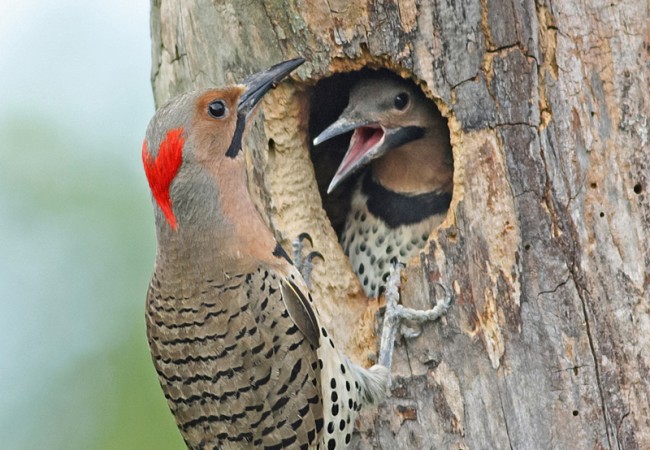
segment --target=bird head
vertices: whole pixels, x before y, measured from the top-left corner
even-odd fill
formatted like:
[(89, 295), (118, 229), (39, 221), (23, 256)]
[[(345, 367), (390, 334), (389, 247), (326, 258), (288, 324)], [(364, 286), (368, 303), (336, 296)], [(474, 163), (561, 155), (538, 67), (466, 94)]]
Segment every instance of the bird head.
[(142, 156), (145, 172), (151, 189), (158, 229), (174, 230), (190, 223), (198, 225), (221, 220), (219, 202), (224, 200), (220, 194), (234, 184), (240, 184), (245, 178), (245, 164), (242, 155), (242, 137), (261, 97), (304, 61), (301, 57), (278, 64), (249, 77), (240, 84), (224, 88), (187, 93), (174, 98), (157, 110), (148, 127), (142, 149)]
[(397, 76), (384, 73), (379, 73), (360, 79), (350, 91), (349, 103), (338, 119), (324, 130), (312, 142), (317, 145), (341, 134), (354, 131), (347, 151), (328, 187), (328, 193), (332, 192), (342, 181), (374, 159), (379, 158), (391, 150), (406, 144), (423, 138), (439, 114), (435, 107), (413, 83)]

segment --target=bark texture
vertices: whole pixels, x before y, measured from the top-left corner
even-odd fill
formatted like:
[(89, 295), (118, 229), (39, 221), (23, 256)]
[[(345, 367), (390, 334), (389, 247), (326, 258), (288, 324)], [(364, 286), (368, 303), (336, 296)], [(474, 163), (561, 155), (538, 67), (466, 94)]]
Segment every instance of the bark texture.
[(456, 300), (445, 320), (424, 327), (422, 336), (396, 347), (392, 396), (381, 406), (364, 414), (355, 437), (357, 448), (650, 448), (650, 203), (648, 199), (650, 160), (650, 15), (647, 1), (495, 0), (239, 1), (186, 0), (182, 2), (152, 1), (153, 83), (157, 104), (186, 89), (230, 83), (276, 62), (300, 55), (308, 62), (264, 101), (262, 119), (247, 139), (250, 149), (250, 184), (262, 212), (287, 249), (292, 238), (307, 230), (326, 261), (316, 266), (314, 295), (326, 324), (345, 349), (361, 362), (376, 351), (375, 324), (376, 300), (368, 303), (341, 250), (321, 203), (310, 157), (309, 123), (313, 85), (325, 76), (368, 67), (386, 67), (417, 81), (449, 120), (455, 163), (453, 202), (446, 221), (432, 235), (427, 249), (408, 267), (402, 302), (417, 308), (431, 307), (437, 281), (453, 289)]

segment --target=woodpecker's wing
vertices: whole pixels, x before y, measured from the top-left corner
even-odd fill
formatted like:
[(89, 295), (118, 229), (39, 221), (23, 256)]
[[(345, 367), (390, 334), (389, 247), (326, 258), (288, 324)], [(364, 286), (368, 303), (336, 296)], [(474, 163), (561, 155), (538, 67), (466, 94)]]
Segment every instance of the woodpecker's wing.
[(317, 348), (319, 345), (319, 327), (317, 318), (311, 305), (311, 298), (308, 299), (309, 294), (305, 295), (297, 285), (291, 279), (285, 278), (281, 281), (280, 288), (281, 286), (282, 297), (288, 312), (295, 324), (312, 345)]

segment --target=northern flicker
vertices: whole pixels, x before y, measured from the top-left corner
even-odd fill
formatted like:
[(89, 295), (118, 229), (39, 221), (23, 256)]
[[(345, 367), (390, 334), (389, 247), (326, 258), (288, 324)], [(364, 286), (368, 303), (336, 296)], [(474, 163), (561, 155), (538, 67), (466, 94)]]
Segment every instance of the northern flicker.
[(170, 408), (186, 443), (191, 449), (216, 449), (345, 448), (351, 439), (356, 414), (364, 404), (383, 398), (389, 373), (380, 365), (365, 369), (353, 364), (339, 351), (322, 325), (303, 279), (254, 206), (248, 190), (242, 141), (256, 104), (266, 92), (304, 61), (300, 58), (288, 61), (252, 76), (239, 85), (180, 95), (159, 109), (148, 126), (142, 150), (143, 163), (152, 194), (157, 238), (157, 250), (154, 273), (147, 293), (146, 310), (147, 335), (156, 371)]
[(341, 236), (342, 246), (368, 297), (377, 297), (389, 274), (392, 258), (406, 263), (424, 246), (432, 230), (443, 221), (451, 200), (453, 162), (447, 125), (437, 109), (414, 84), (393, 74), (380, 72), (363, 77), (351, 90), (348, 104), (338, 119), (319, 134), (314, 140), (315, 145), (353, 130), (348, 149), (328, 187), (329, 194), (343, 181), (357, 171), (363, 171), (352, 191), (350, 207)]

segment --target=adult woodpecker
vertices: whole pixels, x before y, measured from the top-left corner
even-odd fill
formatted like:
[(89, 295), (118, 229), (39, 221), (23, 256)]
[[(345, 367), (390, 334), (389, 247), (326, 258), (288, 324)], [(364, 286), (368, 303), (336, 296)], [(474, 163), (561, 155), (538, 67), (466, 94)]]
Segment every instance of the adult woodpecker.
[(319, 134), (314, 140), (314, 146), (346, 132), (353, 131), (349, 147), (328, 187), (328, 194), (355, 172), (364, 170), (351, 194), (351, 202), (341, 237), (342, 246), (369, 297), (377, 297), (388, 276), (392, 258), (406, 263), (425, 245), (431, 231), (443, 221), (451, 200), (453, 169), (453, 162), (447, 125), (437, 109), (414, 84), (395, 75), (384, 72), (377, 72), (362, 78), (351, 90), (348, 104), (338, 119)]
[(193, 449), (217, 449), (344, 448), (350, 441), (355, 418), (361, 406), (384, 397), (388, 375), (385, 367), (375, 366), (367, 370), (355, 365), (337, 350), (320, 321), (302, 277), (255, 208), (247, 187), (242, 140), (255, 106), (266, 92), (304, 61), (300, 58), (281, 63), (246, 79), (241, 85), (180, 95), (159, 109), (149, 124), (141, 153), (153, 200), (157, 239), (155, 269), (147, 294), (146, 311), (147, 336), (159, 380), (186, 444)]

